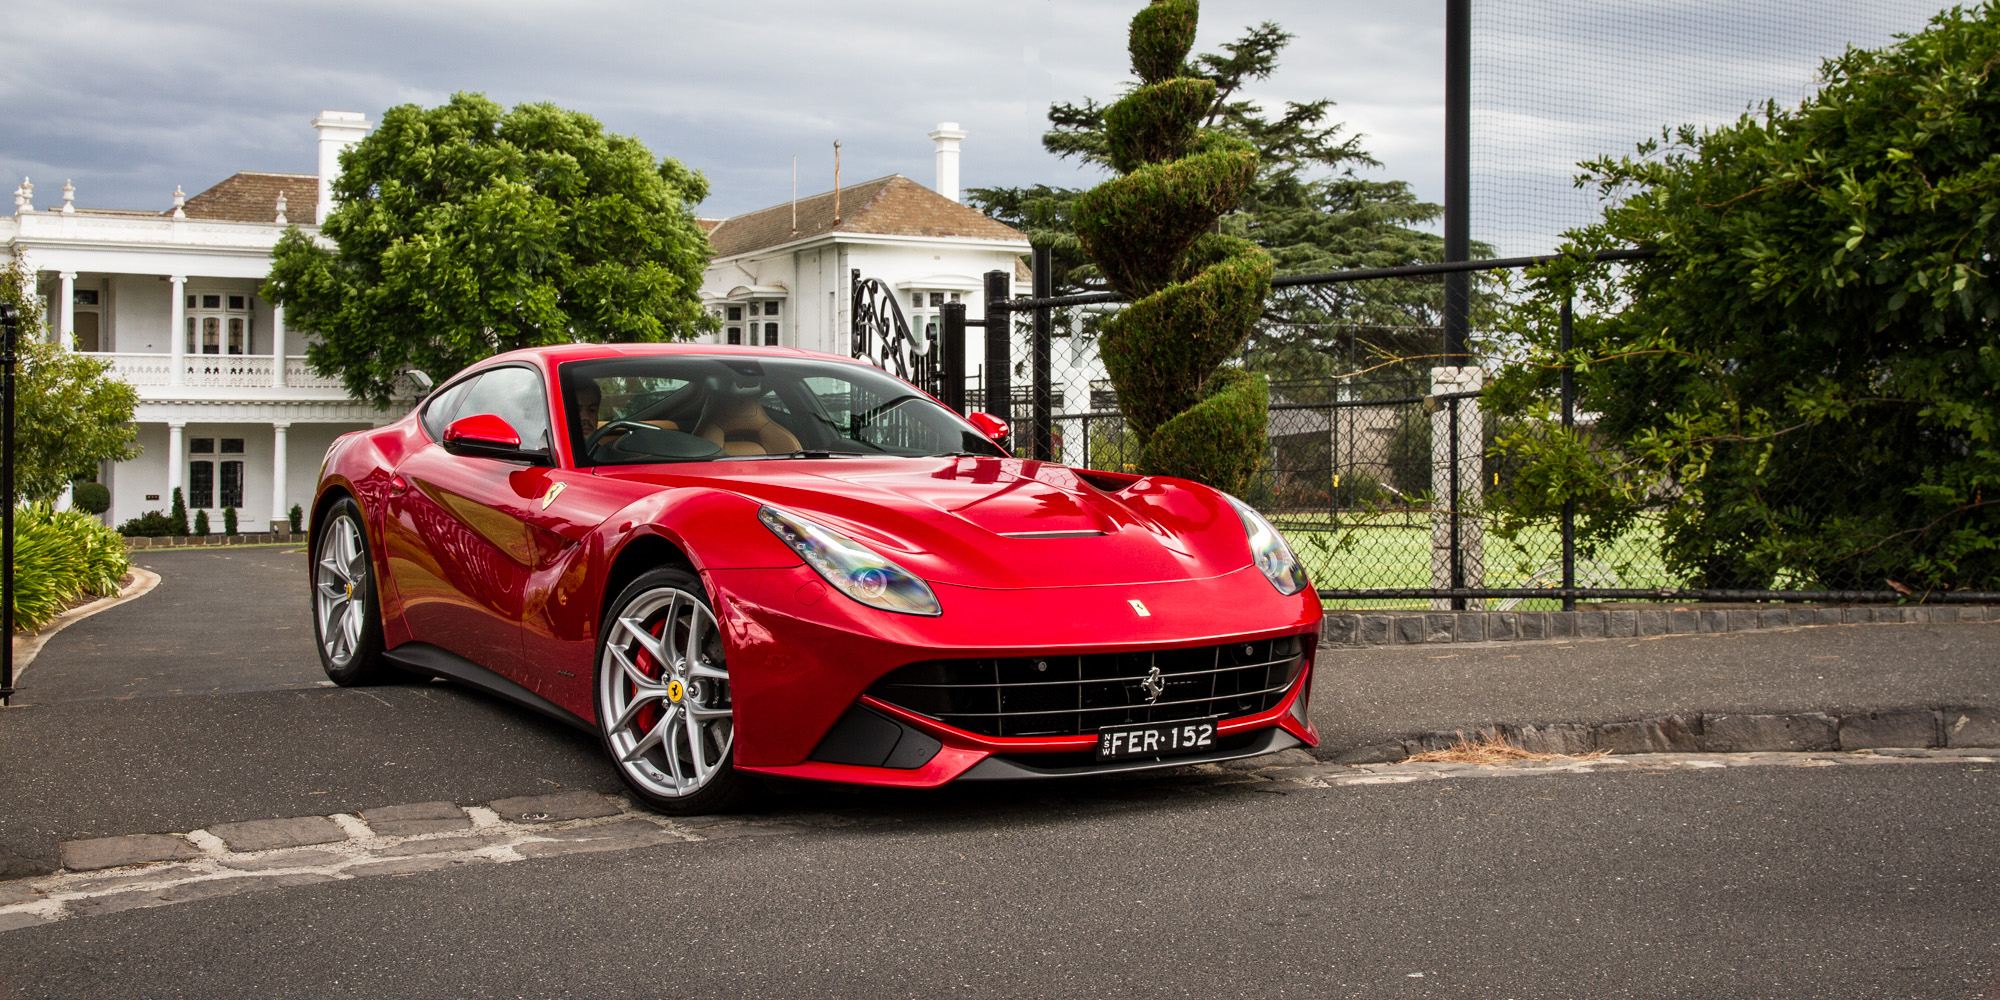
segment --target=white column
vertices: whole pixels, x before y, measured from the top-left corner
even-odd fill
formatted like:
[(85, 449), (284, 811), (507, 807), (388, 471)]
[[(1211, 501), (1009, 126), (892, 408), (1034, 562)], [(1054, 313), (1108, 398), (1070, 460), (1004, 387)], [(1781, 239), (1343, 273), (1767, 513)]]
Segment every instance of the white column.
[(289, 422), (273, 422), (274, 444), (271, 472), (273, 481), (271, 516), (271, 528), (273, 532), (280, 531), (280, 525), (287, 525), (289, 506), (287, 491), (287, 442)]
[[(1432, 586), (1441, 589), (1452, 586), (1452, 511), (1457, 510), (1458, 546), (1462, 587), (1471, 588), (1483, 587), (1483, 425), (1477, 396), (1456, 400), (1457, 421), (1452, 421), (1453, 405), (1442, 400), (1432, 415), (1432, 490), (1437, 499), (1433, 515)], [(1483, 385), (1483, 369), (1476, 366), (1431, 368), (1432, 395), (1479, 391)], [(1452, 497), (1453, 473), (1452, 448), (1456, 437), (1456, 503)], [(1451, 602), (1446, 599), (1433, 599), (1433, 610), (1450, 610)], [(1473, 611), (1483, 607), (1483, 600), (1467, 600), (1466, 608)]]
[(274, 305), (272, 327), (273, 383), (274, 387), (284, 387), (286, 383), (286, 338), (285, 313), (283, 305)]
[[(168, 337), (172, 364), (170, 382), (176, 385), (182, 384), (184, 380), (185, 304), (185, 276), (174, 275), (169, 277), (171, 287), (170, 326)], [(178, 441), (178, 429), (174, 429), (174, 441)], [(178, 424), (169, 426), (177, 428)]]
[(76, 272), (71, 271), (59, 272), (59, 288), (57, 344), (67, 351), (74, 350), (74, 305)]
[(184, 447), (184, 433), (185, 421), (168, 421), (169, 438), (167, 459), (168, 465), (168, 488), (165, 498), (170, 508), (173, 492), (184, 487), (184, 474), (186, 466)]

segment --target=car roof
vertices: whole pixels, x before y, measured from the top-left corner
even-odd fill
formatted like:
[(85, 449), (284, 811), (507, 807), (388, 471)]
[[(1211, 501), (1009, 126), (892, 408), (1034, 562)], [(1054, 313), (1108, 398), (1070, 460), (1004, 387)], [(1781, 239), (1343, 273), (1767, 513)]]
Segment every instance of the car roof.
[(491, 357), (481, 364), (538, 359), (550, 365), (574, 361), (622, 357), (673, 355), (739, 355), (773, 357), (808, 358), (857, 363), (857, 359), (847, 358), (836, 355), (783, 347), (723, 345), (695, 343), (577, 343), (520, 349)]

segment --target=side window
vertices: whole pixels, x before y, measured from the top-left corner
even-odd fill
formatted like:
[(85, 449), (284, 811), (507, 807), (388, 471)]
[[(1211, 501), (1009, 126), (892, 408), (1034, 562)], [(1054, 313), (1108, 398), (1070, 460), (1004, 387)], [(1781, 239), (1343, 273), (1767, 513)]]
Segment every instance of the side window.
[(479, 377), (475, 377), (457, 383), (434, 395), (426, 403), (421, 422), (425, 430), (434, 441), (441, 441), (445, 429), (453, 418), (453, 412), (470, 387)]
[(479, 414), (494, 414), (505, 420), (518, 433), (523, 449), (546, 449), (550, 447), (548, 410), (541, 377), (535, 370), (518, 367), (503, 367), (486, 372), (473, 381), (452, 416), (452, 421)]

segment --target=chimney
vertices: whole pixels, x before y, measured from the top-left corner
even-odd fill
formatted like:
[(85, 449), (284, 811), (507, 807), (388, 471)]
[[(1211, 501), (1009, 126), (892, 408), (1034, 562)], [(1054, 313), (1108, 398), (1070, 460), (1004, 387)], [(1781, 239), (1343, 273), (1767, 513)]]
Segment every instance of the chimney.
[(318, 201), (315, 211), (314, 225), (323, 224), (331, 209), (331, 184), (340, 172), (338, 157), (340, 153), (364, 137), (372, 125), (361, 112), (324, 111), (311, 122), (318, 133)]
[(955, 122), (944, 122), (928, 135), (936, 145), (936, 178), (935, 191), (955, 202), (960, 201), (959, 160), (959, 143), (966, 135)]

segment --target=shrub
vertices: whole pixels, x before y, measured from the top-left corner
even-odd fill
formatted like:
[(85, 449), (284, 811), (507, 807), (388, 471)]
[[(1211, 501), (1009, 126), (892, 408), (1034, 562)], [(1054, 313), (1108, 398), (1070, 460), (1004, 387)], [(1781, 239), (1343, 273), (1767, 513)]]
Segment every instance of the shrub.
[(210, 534), (210, 526), (206, 510), (197, 510), (194, 519), (192, 534), (205, 537)]
[(111, 501), (110, 493), (107, 486), (96, 482), (80, 481), (72, 485), (72, 505), (77, 508), (93, 515), (101, 515), (109, 509)]
[(237, 510), (232, 506), (224, 507), (223, 516), (224, 536), (234, 536), (238, 534), (238, 519)]
[(113, 594), (129, 568), (122, 538), (83, 510), (55, 511), (49, 505), (37, 504), (18, 509), (16, 526), (14, 613), (17, 628), (27, 630), (40, 628), (80, 596)]
[(172, 490), (170, 518), (173, 526), (172, 535), (179, 536), (185, 536), (190, 533), (187, 510), (182, 489), (177, 487)]
[(288, 513), (289, 530), (293, 533), (298, 533), (302, 531), (303, 509), (299, 504), (293, 504)]
[(177, 534), (176, 527), (171, 517), (163, 512), (157, 510), (144, 513), (123, 523), (117, 530), (120, 535), (131, 537), (163, 537)]
[[(1613, 201), (1598, 223), (1571, 232), (1577, 251), (1650, 244), (1659, 256), (1624, 268), (1583, 268), (1564, 261), (1539, 269), (1523, 332), (1530, 360), (1496, 379), (1493, 398), (1516, 413), (1546, 412), (1563, 361), (1582, 362), (1576, 382), (1604, 448), (1575, 432), (1524, 442), (1522, 478), (1542, 488), (1518, 492), (1523, 516), (1545, 514), (1574, 499), (1584, 534), (1609, 538), (1660, 508), (1663, 562), (1696, 587), (1760, 589), (1788, 579), (1826, 588), (1992, 589), (2000, 586), (2000, 501), (1985, 501), (1985, 489), (2000, 491), (1999, 283), (1992, 263), (2000, 232), (1994, 197), (2000, 124), (2000, 5), (1984, 4), (1939, 13), (1926, 30), (1878, 50), (1851, 49), (1822, 65), (1823, 88), (1792, 110), (1775, 106), (1711, 130), (1682, 126), (1632, 157), (1593, 160), (1579, 179)], [(1555, 312), (1572, 287), (1580, 301), (1571, 356), (1557, 350)]]

